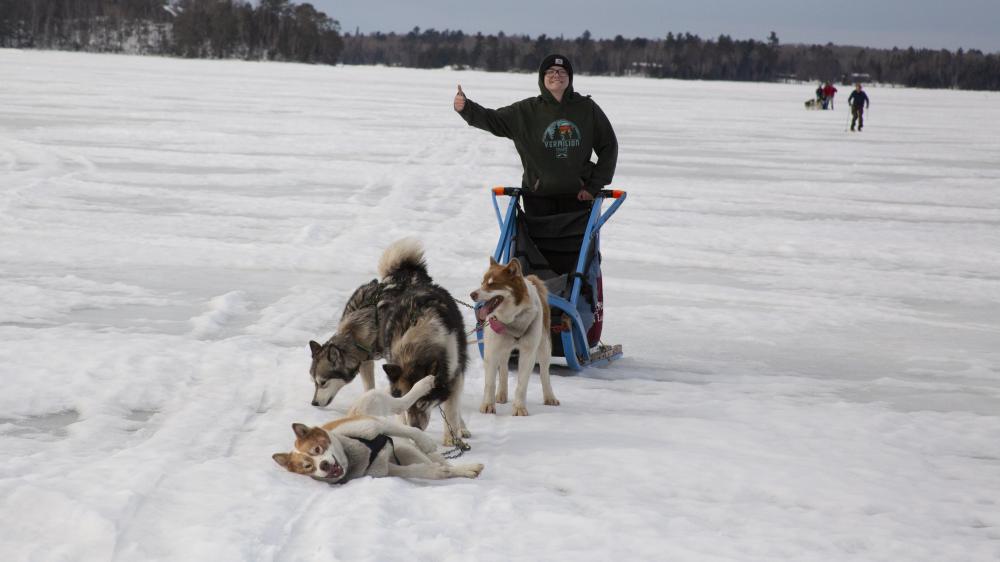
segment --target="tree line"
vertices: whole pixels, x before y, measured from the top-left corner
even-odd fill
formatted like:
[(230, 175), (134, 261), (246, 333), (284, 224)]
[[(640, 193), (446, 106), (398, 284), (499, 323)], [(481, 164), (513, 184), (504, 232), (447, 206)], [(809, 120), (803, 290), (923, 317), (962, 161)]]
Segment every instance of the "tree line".
[(207, 58), (231, 58), (277, 60), (329, 64), (376, 64), (421, 68), (457, 67), (499, 71), (533, 72), (543, 57), (557, 51), (571, 58), (577, 73), (688, 79), (753, 81), (799, 80), (847, 82), (860, 75), (865, 80), (916, 87), (1000, 90), (1000, 53), (987, 54), (977, 50), (877, 49), (844, 46), (781, 44), (775, 32), (763, 40), (733, 38), (727, 35), (706, 39), (693, 34), (668, 32), (662, 39), (632, 38), (594, 39), (588, 30), (576, 38), (478, 33), (415, 28), (407, 33), (340, 34), (339, 22), (307, 3), (296, 4), (286, 0), (261, 0), (254, 5), (245, 0), (0, 0), (0, 46), (7, 47), (129, 52)]
[(416, 28), (407, 34), (356, 34), (346, 36), (342, 60), (343, 64), (381, 64), (425, 68), (448, 66), (483, 69), (489, 71), (535, 71), (540, 61), (548, 54), (558, 51), (571, 59), (576, 73), (619, 75), (639, 75), (667, 78), (723, 80), (770, 80), (775, 76), (778, 57), (776, 41), (736, 40), (724, 35), (717, 41), (705, 41), (694, 35), (668, 33), (665, 39), (652, 40), (643, 38), (626, 39), (620, 35), (613, 39), (594, 39), (588, 30), (576, 38), (550, 37), (543, 34), (534, 39), (526, 35), (507, 35), (501, 32), (496, 35), (466, 34), (461, 31), (420, 30)]
[(103, 52), (127, 52), (200, 58), (238, 58), (250, 60), (272, 60), (330, 64), (337, 64), (343, 45), (338, 22), (307, 3), (295, 4), (287, 0), (262, 0), (255, 5), (245, 0), (0, 0), (0, 47), (61, 49)]
[(421, 68), (464, 67), (496, 71), (533, 71), (548, 53), (559, 52), (570, 58), (577, 73), (615, 75), (639, 75), (659, 78), (752, 81), (802, 80), (848, 83), (861, 76), (863, 80), (917, 87), (987, 90), (1000, 90), (1000, 53), (986, 54), (977, 50), (936, 50), (907, 48), (877, 49), (831, 45), (806, 45), (782, 44), (774, 31), (764, 40), (739, 40), (724, 34), (715, 39), (705, 39), (689, 33), (667, 33), (663, 39), (632, 38), (594, 39), (587, 30), (578, 38), (497, 34), (489, 35), (415, 28), (406, 34), (347, 34), (341, 60), (345, 64), (379, 64)]

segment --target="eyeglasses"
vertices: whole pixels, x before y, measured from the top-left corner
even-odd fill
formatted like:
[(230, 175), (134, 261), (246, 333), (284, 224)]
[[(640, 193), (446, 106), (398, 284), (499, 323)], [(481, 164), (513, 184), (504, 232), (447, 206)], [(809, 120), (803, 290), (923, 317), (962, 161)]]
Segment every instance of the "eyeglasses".
[(544, 72), (546, 77), (564, 77), (568, 76), (568, 71), (564, 69), (549, 69)]

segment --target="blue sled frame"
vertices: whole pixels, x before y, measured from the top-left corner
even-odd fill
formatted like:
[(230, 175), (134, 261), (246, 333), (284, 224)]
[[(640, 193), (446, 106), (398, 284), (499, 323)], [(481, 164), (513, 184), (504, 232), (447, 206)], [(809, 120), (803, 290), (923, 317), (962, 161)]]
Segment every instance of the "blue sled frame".
[[(580, 297), (582, 285), (581, 275), (586, 264), (586, 257), (602, 226), (613, 215), (626, 199), (626, 191), (604, 189), (595, 198), (584, 236), (576, 267), (577, 274), (574, 279), (569, 299), (551, 295), (547, 296), (549, 307), (557, 309), (570, 319), (569, 329), (558, 333), (562, 340), (562, 345), (567, 366), (574, 371), (579, 371), (586, 367), (606, 364), (623, 356), (621, 345), (589, 347), (585, 328), (577, 310), (577, 303)], [(514, 214), (521, 196), (521, 188), (509, 187), (497, 187), (492, 189), (492, 202), (500, 229), (500, 236), (493, 257), (501, 264), (508, 263), (512, 254), (517, 225)], [(480, 356), (484, 353), (482, 326), (476, 331)], [(509, 196), (510, 200), (505, 211), (501, 212), (497, 196)], [(613, 204), (602, 214), (602, 207), (605, 199), (614, 199)]]

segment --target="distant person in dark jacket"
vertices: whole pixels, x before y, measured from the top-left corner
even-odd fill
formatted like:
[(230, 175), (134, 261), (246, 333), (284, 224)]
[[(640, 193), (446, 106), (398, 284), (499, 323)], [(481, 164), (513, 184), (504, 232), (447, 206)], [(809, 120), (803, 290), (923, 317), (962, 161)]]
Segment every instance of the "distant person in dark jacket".
[[(591, 208), (595, 195), (612, 181), (616, 166), (618, 151), (617, 139), (610, 122), (601, 109), (590, 97), (578, 94), (573, 88), (573, 69), (569, 59), (554, 53), (543, 60), (538, 69), (538, 83), (540, 94), (498, 109), (488, 109), (468, 99), (459, 84), (453, 107), (469, 125), (512, 140), (521, 160), (523, 170), (522, 181), (524, 210), (528, 216), (543, 216)], [(596, 163), (590, 159), (596, 153)]]
[(852, 119), (850, 128), (853, 132), (857, 123), (857, 131), (861, 131), (864, 123), (863, 118), (864, 109), (870, 105), (869, 98), (862, 89), (862, 83), (857, 83), (854, 91), (849, 95), (848, 102), (851, 105)]

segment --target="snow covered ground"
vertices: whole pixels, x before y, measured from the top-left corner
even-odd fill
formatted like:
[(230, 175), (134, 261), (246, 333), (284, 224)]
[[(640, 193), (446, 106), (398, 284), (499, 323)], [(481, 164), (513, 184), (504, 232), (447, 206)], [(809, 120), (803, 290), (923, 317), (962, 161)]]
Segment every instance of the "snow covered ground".
[(531, 382), (528, 418), (478, 414), (483, 378), (478, 355), (468, 369), (463, 411), (474, 434), (466, 460), (487, 465), (479, 480), (417, 481), (367, 478), (335, 488), (284, 472), (270, 457), (292, 446), (291, 422), (320, 423), (340, 415), (361, 391), (360, 381), (345, 388), (328, 411), (312, 408), (307, 340), (329, 337), (348, 293), (375, 275), (375, 261), (388, 242), (413, 234), (424, 242), (434, 278), (461, 298), (478, 283), (497, 233), (487, 186), (518, 183), (519, 163), (510, 142), (467, 127), (449, 106), (458, 82), (473, 100), (495, 107), (536, 93), (534, 75), (190, 60), (0, 50), (0, 560), (594, 560), (791, 560), (982, 561), (1000, 559), (1000, 94), (873, 88), (865, 132), (847, 133), (846, 89), (842, 87), (835, 112), (804, 111), (814, 86), (577, 77), (577, 90), (594, 95), (616, 127), (622, 149), (615, 184), (630, 196), (605, 231), (606, 342), (624, 344), (625, 358), (611, 366), (553, 380), (560, 407), (543, 406), (537, 377)]

